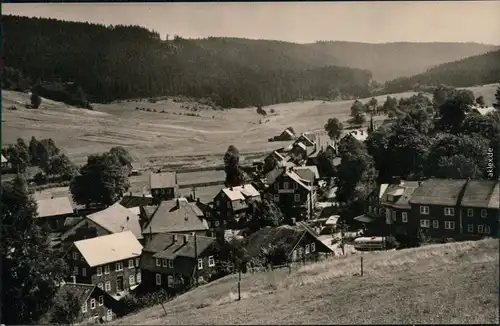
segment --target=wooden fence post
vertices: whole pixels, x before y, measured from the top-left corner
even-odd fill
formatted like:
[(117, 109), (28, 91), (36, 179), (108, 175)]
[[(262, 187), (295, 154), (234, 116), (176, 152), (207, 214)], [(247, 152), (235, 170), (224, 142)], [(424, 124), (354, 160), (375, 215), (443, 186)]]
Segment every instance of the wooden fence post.
[(163, 302), (162, 300), (161, 305), (165, 314), (166, 317), (167, 313), (163, 303)]
[(360, 272), (360, 275), (363, 276), (363, 256), (360, 256), (360, 270), (361, 268)]
[(289, 276), (291, 273), (291, 263), (289, 263), (288, 266)]
[(242, 300), (241, 299), (241, 269), (239, 270), (238, 283), (238, 301)]

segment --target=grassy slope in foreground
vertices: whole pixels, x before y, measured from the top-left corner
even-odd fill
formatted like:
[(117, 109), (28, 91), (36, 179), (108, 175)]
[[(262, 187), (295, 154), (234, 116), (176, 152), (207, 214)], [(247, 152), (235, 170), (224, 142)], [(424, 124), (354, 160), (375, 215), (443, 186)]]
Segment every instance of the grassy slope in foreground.
[(165, 317), (161, 306), (155, 306), (114, 322), (120, 324), (273, 324), (376, 324), (393, 323), (397, 324), (426, 323), (498, 323), (499, 260), (498, 251), (499, 244), (497, 238), (479, 241), (432, 245), (414, 249), (364, 254), (365, 276), (352, 276), (359, 271), (359, 255), (339, 258), (302, 267), (288, 275), (286, 270), (243, 275), (242, 284), (242, 298), (240, 302), (235, 301), (237, 288), (237, 275), (232, 275), (187, 293), (164, 305), (168, 313)]

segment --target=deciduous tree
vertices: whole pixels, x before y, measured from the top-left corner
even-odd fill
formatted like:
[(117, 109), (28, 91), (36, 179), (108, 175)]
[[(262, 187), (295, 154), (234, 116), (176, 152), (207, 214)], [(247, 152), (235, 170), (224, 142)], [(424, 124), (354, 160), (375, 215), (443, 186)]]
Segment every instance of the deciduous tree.
[(330, 139), (338, 141), (339, 140), (343, 130), (343, 124), (336, 118), (330, 118), (326, 124), (325, 124), (324, 128), (330, 138)]
[(239, 186), (243, 183), (243, 174), (241, 168), (239, 164), (239, 152), (235, 146), (230, 145), (223, 158), (225, 167), (226, 177), (225, 183), (226, 187)]

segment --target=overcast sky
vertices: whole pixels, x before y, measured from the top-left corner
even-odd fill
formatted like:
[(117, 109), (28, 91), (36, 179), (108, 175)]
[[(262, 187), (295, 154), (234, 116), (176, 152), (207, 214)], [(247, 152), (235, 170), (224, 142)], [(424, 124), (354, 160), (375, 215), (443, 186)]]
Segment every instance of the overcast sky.
[(177, 3), (59, 4), (54, 3), (38, 4), (2, 4), (3, 14), (12, 14), (26, 16), (47, 17), (75, 21), (86, 21), (105, 24), (139, 25), (159, 32), (162, 37), (176, 34), (186, 38), (195, 38), (213, 36), (223, 36), (280, 40), (303, 43), (327, 40), (355, 41), (376, 43), (405, 41), (412, 42), (473, 42), (493, 44), (500, 44), (500, 1), (376, 2), (367, 2), (259, 3)]

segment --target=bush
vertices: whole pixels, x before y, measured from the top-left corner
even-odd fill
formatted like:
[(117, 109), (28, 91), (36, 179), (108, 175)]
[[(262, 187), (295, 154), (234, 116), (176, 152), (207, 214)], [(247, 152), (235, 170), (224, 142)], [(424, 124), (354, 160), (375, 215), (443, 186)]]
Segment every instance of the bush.
[(13, 106), (11, 106), (6, 109), (10, 110), (17, 110), (17, 107)]
[(46, 184), (48, 181), (47, 175), (43, 172), (39, 172), (33, 177), (33, 181), (38, 185)]
[(169, 294), (164, 290), (162, 289), (156, 292), (143, 294), (144, 295), (128, 294), (119, 301), (123, 304), (123, 309), (121, 313), (123, 315), (129, 314), (145, 308), (153, 306), (164, 302), (170, 298)]

